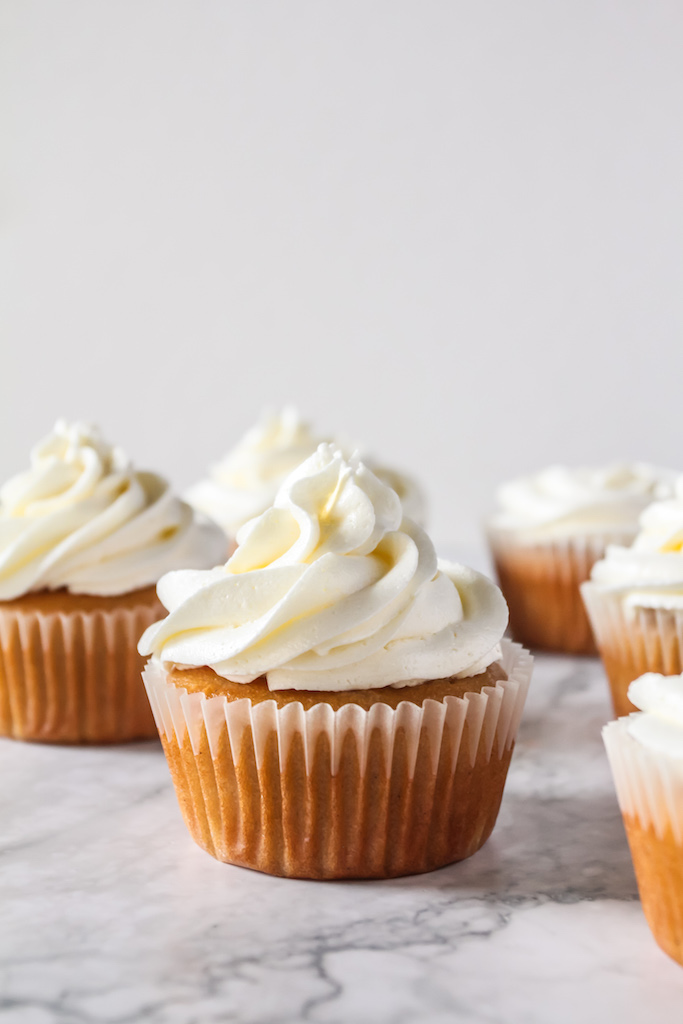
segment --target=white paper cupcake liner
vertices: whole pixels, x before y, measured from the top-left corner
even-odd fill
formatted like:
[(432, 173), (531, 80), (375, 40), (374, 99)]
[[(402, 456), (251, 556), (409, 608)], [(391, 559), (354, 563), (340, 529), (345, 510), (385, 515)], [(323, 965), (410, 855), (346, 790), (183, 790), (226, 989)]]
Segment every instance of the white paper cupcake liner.
[(582, 586), (581, 591), (610, 685), (615, 712), (619, 717), (636, 710), (627, 697), (628, 685), (645, 672), (655, 672), (667, 675), (680, 674), (683, 670), (683, 609), (650, 608), (626, 606), (622, 594), (604, 590), (591, 581)]
[(656, 941), (667, 954), (683, 966), (683, 760), (650, 749), (629, 734), (627, 717), (605, 726), (603, 735), (632, 856), (643, 910)]
[(370, 736), (381, 733), (386, 775), (390, 773), (394, 744), (399, 731), (403, 731), (409, 751), (409, 770), (411, 778), (421, 743), (427, 749), (434, 769), (438, 765), (444, 728), (447, 722), (452, 741), (452, 765), (457, 761), (466, 721), (468, 758), (473, 765), (481, 742), (488, 760), (495, 745), (499, 757), (511, 746), (518, 729), (530, 680), (533, 657), (519, 645), (504, 639), (502, 665), (509, 678), (462, 697), (446, 696), (442, 702), (429, 699), (419, 706), (408, 701), (400, 703), (396, 709), (380, 703), (367, 710), (351, 703), (337, 710), (324, 703), (305, 711), (300, 703), (294, 702), (278, 709), (275, 700), (253, 704), (248, 698), (230, 701), (224, 696), (207, 697), (201, 692), (190, 693), (166, 681), (166, 674), (158, 662), (150, 660), (144, 669), (143, 677), (159, 733), (181, 745), (189, 739), (194, 755), (198, 754), (204, 736), (214, 757), (226, 729), (235, 763), (239, 762), (246, 733), (253, 745), (257, 768), (262, 766), (265, 746), (274, 731), (277, 735), (278, 761), (283, 770), (295, 734), (302, 736), (306, 770), (310, 773), (313, 752), (322, 733), (327, 736), (331, 753), (332, 774), (337, 774), (343, 741), (350, 729), (356, 739), (361, 768), (366, 769)]
[(580, 584), (589, 578), (592, 567), (604, 554), (608, 544), (631, 542), (633, 534), (607, 534), (548, 539), (541, 542), (522, 542), (514, 531), (489, 529), (488, 535), (500, 584), (510, 609), (510, 625), (514, 637), (527, 645), (570, 653), (596, 653), (590, 625), (579, 592)]
[(0, 735), (26, 740), (69, 743), (109, 743), (153, 736), (157, 733), (139, 676), (145, 660), (137, 653), (137, 643), (143, 631), (161, 616), (162, 606), (148, 602), (129, 608), (69, 612), (24, 610), (6, 601), (0, 609)]
[(608, 532), (560, 537), (550, 537), (540, 540), (526, 540), (520, 531), (499, 528), (488, 526), (487, 531), (488, 539), (493, 549), (524, 551), (539, 555), (547, 555), (555, 565), (555, 572), (560, 577), (566, 577), (568, 563), (572, 560), (582, 573), (587, 572), (586, 579), (594, 563), (603, 557), (608, 545), (630, 546), (637, 531)]
[(603, 730), (603, 737), (615, 784), (620, 809), (624, 815), (638, 820), (643, 829), (652, 828), (661, 840), (670, 830), (677, 843), (683, 847), (683, 759), (675, 759), (651, 750), (633, 738), (628, 731), (628, 718), (623, 718), (606, 725)]
[(144, 672), (145, 685), (169, 762), (185, 819), (196, 841), (219, 859), (281, 874), (308, 877), (379, 877), (423, 871), (471, 854), (487, 838), (494, 822), (529, 683), (533, 659), (520, 646), (504, 640), (502, 664), (509, 678), (463, 697), (447, 696), (443, 701), (425, 700), (422, 706), (404, 700), (395, 709), (378, 703), (367, 711), (352, 703), (335, 710), (323, 701), (307, 711), (296, 701), (279, 708), (274, 699), (258, 703), (188, 692), (167, 682), (162, 666), (150, 661)]

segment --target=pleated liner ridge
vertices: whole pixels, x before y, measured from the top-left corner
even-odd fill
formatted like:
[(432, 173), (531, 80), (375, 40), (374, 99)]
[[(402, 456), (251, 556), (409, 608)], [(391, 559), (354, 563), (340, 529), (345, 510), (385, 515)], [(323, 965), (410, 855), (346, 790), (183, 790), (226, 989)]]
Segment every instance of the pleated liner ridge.
[(49, 612), (15, 610), (6, 602), (0, 614), (0, 734), (26, 740), (68, 743), (110, 743), (156, 736), (156, 728), (139, 676), (145, 661), (136, 651), (141, 633), (164, 613), (160, 604), (148, 602), (131, 607), (89, 611)]
[(274, 699), (253, 705), (248, 698), (229, 701), (223, 696), (206, 697), (169, 684), (159, 663), (149, 662), (143, 675), (185, 821), (195, 841), (217, 859), (279, 875), (310, 878), (388, 877), (427, 871), (470, 856), (486, 841), (494, 826), (529, 683), (533, 658), (518, 645), (504, 640), (503, 666), (509, 678), (464, 697), (447, 696), (443, 701), (401, 702), (395, 710), (381, 703), (367, 711), (352, 703), (335, 710), (323, 701), (306, 712), (298, 701), (278, 709)]
[(683, 966), (683, 761), (650, 750), (629, 735), (625, 719), (610, 723), (602, 730), (632, 856), (644, 913), (657, 943), (674, 959)]
[(621, 534), (554, 539), (534, 544), (523, 544), (515, 541), (509, 532), (490, 530), (489, 535), (499, 582), (509, 605), (511, 631), (514, 638), (531, 647), (581, 654), (597, 654), (592, 629), (581, 598), (580, 584), (589, 578), (592, 566), (603, 556), (607, 543), (621, 543), (626, 539)]
[(619, 717), (637, 710), (627, 698), (628, 685), (646, 671), (675, 676), (683, 671), (683, 609), (648, 608), (625, 606), (621, 594), (602, 591), (591, 582), (582, 586), (582, 594), (591, 622), (610, 687), (615, 714)]

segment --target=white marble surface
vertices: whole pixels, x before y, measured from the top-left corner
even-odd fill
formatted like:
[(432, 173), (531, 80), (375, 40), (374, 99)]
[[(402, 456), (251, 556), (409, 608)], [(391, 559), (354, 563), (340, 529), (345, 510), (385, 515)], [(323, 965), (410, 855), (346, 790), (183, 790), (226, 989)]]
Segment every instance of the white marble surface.
[(683, 1013), (683, 971), (656, 947), (644, 920), (600, 736), (600, 727), (609, 715), (605, 684), (598, 661), (543, 656), (538, 663), (497, 829), (483, 850), (471, 860), (425, 876), (383, 882), (321, 883), (275, 879), (217, 863), (192, 843), (181, 820), (161, 749), (152, 743), (109, 749), (69, 749), (0, 741), (0, 879), (2, 918), (0, 938), (0, 1021), (4, 1024), (86, 1024), (238, 1022), (242, 1024), (397, 1024), (471, 1021), (480, 1024), (598, 1024), (680, 1023)]

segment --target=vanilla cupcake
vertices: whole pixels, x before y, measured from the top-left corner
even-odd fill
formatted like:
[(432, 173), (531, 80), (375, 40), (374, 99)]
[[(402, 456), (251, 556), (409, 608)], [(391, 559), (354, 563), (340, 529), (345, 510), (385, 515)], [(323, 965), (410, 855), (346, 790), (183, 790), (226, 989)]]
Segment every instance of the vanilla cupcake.
[(631, 705), (642, 709), (605, 726), (603, 734), (631, 851), (644, 913), (657, 942), (673, 959), (683, 966), (683, 675), (670, 677), (649, 673), (630, 684), (628, 694)]
[[(222, 460), (212, 467), (208, 477), (192, 486), (185, 495), (188, 502), (220, 524), (230, 538), (234, 538), (241, 527), (251, 519), (261, 514), (272, 505), (282, 483), (304, 460), (311, 456), (324, 438), (316, 436), (294, 408), (286, 407), (278, 412), (265, 412), (260, 419)], [(379, 478), (398, 493), (406, 515), (420, 523), (425, 520), (425, 501), (420, 487), (412, 478), (397, 470), (379, 465), (364, 453), (360, 456)], [(349, 454), (351, 445), (336, 445)]]
[(165, 480), (153, 473), (134, 470), (122, 452), (106, 443), (95, 427), (58, 421), (53, 432), (32, 450), (30, 469), (15, 476), (0, 489), (0, 734), (20, 739), (75, 743), (113, 742), (156, 735), (140, 676), (143, 662), (136, 649), (141, 632), (164, 613), (153, 587), (161, 575), (173, 567), (206, 568), (222, 560), (228, 547), (224, 533), (171, 493)]
[(206, 572), (169, 572), (157, 588), (169, 616), (146, 631), (139, 651), (152, 656), (145, 672), (145, 681), (185, 821), (197, 843), (220, 860), (280, 875), (314, 878), (385, 877), (426, 871), (471, 855), (484, 843), (495, 823), (531, 671), (531, 657), (517, 645), (502, 640), (508, 613), (500, 591), (486, 578), (464, 566), (439, 563), (427, 533), (403, 515), (399, 497), (360, 462), (324, 444), (284, 482), (272, 507), (239, 531), (237, 549), (225, 566)]
[(605, 558), (593, 565), (590, 581), (582, 585), (582, 593), (610, 685), (616, 715), (623, 715), (634, 709), (627, 696), (628, 684), (647, 671), (674, 675), (683, 671), (683, 477), (679, 477), (672, 498), (651, 504), (640, 517), (640, 529), (632, 546), (609, 546)]
[(497, 498), (500, 509), (490, 518), (487, 530), (500, 585), (509, 605), (512, 636), (531, 647), (571, 653), (595, 654), (595, 644), (578, 588), (589, 576), (593, 564), (603, 557), (608, 544), (629, 545), (635, 536), (639, 514), (656, 496), (669, 493), (675, 475), (670, 471), (640, 463), (593, 469), (553, 466), (535, 475), (515, 480), (499, 488)]

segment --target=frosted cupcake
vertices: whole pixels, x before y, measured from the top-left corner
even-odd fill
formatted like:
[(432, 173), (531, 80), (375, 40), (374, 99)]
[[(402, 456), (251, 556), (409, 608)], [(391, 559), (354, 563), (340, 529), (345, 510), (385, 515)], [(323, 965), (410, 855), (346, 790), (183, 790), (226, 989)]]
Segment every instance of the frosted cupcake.
[(508, 614), (499, 588), (478, 573), (459, 565), (439, 564), (427, 533), (403, 515), (398, 496), (362, 464), (324, 444), (284, 482), (272, 507), (239, 531), (237, 549), (225, 566), (208, 572), (173, 572), (161, 579), (157, 590), (169, 616), (146, 631), (139, 650), (153, 656), (145, 672), (145, 681), (185, 820), (196, 842), (218, 859), (280, 875), (316, 878), (385, 877), (426, 871), (471, 855), (484, 843), (495, 823), (531, 671), (531, 657), (518, 646), (502, 640)]
[(603, 556), (609, 544), (629, 545), (637, 532), (638, 516), (657, 495), (670, 492), (674, 473), (641, 463), (596, 469), (553, 466), (533, 476), (518, 479), (500, 487), (497, 497), (500, 510), (490, 518), (487, 531), (500, 584), (509, 606), (512, 636), (532, 647), (571, 653), (595, 654), (595, 645), (579, 590), (581, 583), (588, 578), (593, 564)]
[[(191, 487), (185, 495), (188, 502), (220, 524), (232, 539), (247, 521), (261, 514), (272, 505), (280, 487), (289, 474), (314, 453), (319, 443), (326, 439), (316, 436), (294, 408), (287, 407), (277, 413), (266, 412), (255, 426), (251, 428), (223, 460), (211, 468), (209, 476)], [(422, 524), (425, 517), (425, 501), (420, 487), (412, 478), (397, 470), (381, 466), (363, 454), (364, 463), (382, 480), (398, 493), (406, 515)]]
[(21, 739), (76, 743), (112, 742), (155, 735), (154, 724), (139, 677), (143, 662), (135, 650), (141, 633), (163, 613), (153, 585), (170, 567), (208, 567), (224, 559), (227, 546), (225, 535), (170, 492), (167, 482), (154, 473), (135, 471), (122, 452), (106, 443), (94, 427), (59, 421), (51, 434), (32, 449), (30, 469), (12, 478), (0, 490), (0, 734)]
[(679, 674), (683, 669), (683, 476), (676, 482), (674, 497), (651, 504), (641, 516), (639, 533), (631, 547), (609, 546), (604, 559), (593, 565), (590, 582), (583, 584), (582, 593), (609, 681), (616, 715), (623, 715), (634, 709), (627, 696), (628, 684), (645, 672)]
[(674, 959), (683, 966), (683, 676), (665, 677), (658, 674), (646, 674), (631, 684), (628, 693), (631, 704), (642, 710), (606, 725), (603, 734), (631, 851), (644, 913), (657, 942)]

